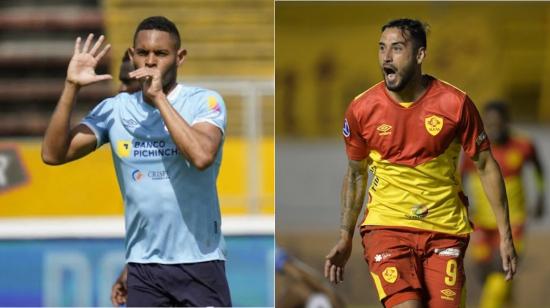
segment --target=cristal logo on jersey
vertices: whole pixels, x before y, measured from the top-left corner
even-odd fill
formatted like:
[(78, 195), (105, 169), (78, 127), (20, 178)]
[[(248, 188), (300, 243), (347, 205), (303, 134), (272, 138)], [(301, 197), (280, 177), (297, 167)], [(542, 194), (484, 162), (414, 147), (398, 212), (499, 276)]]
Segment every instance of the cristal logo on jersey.
[(377, 127), (377, 131), (378, 131), (380, 136), (390, 135), (391, 133), (392, 126), (387, 124), (383, 124)]
[(350, 129), (347, 118), (346, 117), (344, 124), (343, 130), (343, 134), (346, 138), (350, 136)]
[(216, 99), (214, 96), (209, 96), (208, 99), (208, 104), (209, 108), (213, 111), (220, 112), (221, 110), (221, 108)]
[(435, 136), (442, 130), (443, 126), (443, 118), (435, 115), (431, 115), (433, 116), (426, 117), (425, 120), (425, 127), (429, 134), (433, 136)]
[(138, 169), (137, 169), (132, 172), (132, 179), (136, 182), (140, 181), (143, 177), (144, 176), (142, 172)]

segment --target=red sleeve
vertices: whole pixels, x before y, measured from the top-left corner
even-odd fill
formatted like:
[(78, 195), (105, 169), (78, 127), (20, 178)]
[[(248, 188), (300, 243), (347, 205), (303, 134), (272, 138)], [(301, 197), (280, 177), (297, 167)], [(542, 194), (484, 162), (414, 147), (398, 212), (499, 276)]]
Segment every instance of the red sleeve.
[(359, 161), (364, 159), (367, 157), (368, 153), (366, 140), (362, 136), (361, 129), (353, 110), (354, 104), (352, 103), (348, 108), (346, 112), (343, 129), (343, 134), (345, 142), (346, 148), (346, 152), (350, 160), (354, 160)]
[(484, 130), (483, 124), (479, 113), (474, 104), (468, 96), (466, 96), (462, 109), (458, 134), (461, 144), (466, 155), (471, 158), (480, 152), (490, 148), (489, 140)]
[(464, 152), (463, 151), (460, 155), (460, 173), (463, 174), (467, 174), (476, 170), (475, 166), (472, 160), (464, 154)]

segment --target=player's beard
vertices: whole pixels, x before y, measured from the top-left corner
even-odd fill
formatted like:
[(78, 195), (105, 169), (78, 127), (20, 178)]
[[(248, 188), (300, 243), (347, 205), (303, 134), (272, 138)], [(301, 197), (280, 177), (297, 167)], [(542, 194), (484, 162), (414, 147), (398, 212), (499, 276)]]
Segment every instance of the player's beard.
[(177, 65), (174, 64), (174, 66), (171, 66), (162, 77), (162, 82), (163, 90), (167, 95), (169, 90), (171, 90), (170, 87), (174, 85), (176, 83), (177, 75)]
[(397, 76), (395, 81), (393, 84), (387, 81), (387, 75), (383, 69), (384, 79), (385, 85), (387, 89), (393, 92), (401, 92), (408, 84), (414, 75), (414, 64), (406, 66), (399, 70), (394, 72)]

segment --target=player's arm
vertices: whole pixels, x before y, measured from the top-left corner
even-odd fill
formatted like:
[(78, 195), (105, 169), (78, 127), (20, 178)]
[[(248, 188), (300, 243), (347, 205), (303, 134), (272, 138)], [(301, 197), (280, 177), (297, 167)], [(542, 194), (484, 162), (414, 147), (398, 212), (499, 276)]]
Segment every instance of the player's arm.
[(338, 283), (343, 281), (344, 267), (352, 251), (352, 241), (358, 217), (364, 201), (368, 176), (367, 169), (367, 159), (359, 161), (351, 160), (348, 161), (348, 167), (343, 182), (341, 194), (341, 212), (340, 239), (330, 252), (326, 257), (324, 272), (325, 276), (333, 283)]
[(166, 95), (162, 89), (162, 83), (160, 71), (156, 68), (151, 68), (146, 67), (135, 70), (129, 74), (131, 78), (141, 79), (145, 78), (143, 89), (143, 93), (149, 98), (158, 109), (173, 140), (177, 147), (190, 162), (199, 170), (203, 170), (209, 167), (214, 161), (222, 139), (222, 132), (217, 126), (205, 122), (196, 124), (192, 126), (187, 123), (169, 102)]
[(512, 279), (516, 271), (517, 257), (514, 246), (509, 218), (508, 204), (504, 182), (500, 169), (490, 150), (485, 150), (478, 153), (473, 160), (478, 170), (480, 179), (485, 192), (496, 218), (498, 228), (500, 236), (500, 249), (503, 267), (506, 274), (506, 280)]
[(206, 122), (197, 123), (192, 126), (189, 125), (166, 99), (157, 105), (161, 115), (169, 132), (177, 147), (190, 161), (197, 169), (202, 170), (206, 169), (213, 163), (222, 140), (222, 131), (216, 126)]
[(87, 39), (82, 48), (80, 47), (81, 39), (78, 37), (75, 44), (74, 53), (69, 64), (64, 88), (47, 128), (45, 134), (42, 146), (42, 159), (46, 164), (55, 165), (62, 164), (80, 158), (93, 151), (96, 145), (96, 136), (87, 126), (80, 124), (71, 129), (70, 126), (70, 117), (76, 101), (76, 97), (78, 92), (81, 87), (104, 80), (111, 79), (111, 75), (95, 75), (95, 68), (100, 59), (104, 56), (111, 46), (109, 45), (104, 46), (102, 50), (98, 52), (105, 37), (101, 36), (92, 47), (93, 34), (90, 34)]

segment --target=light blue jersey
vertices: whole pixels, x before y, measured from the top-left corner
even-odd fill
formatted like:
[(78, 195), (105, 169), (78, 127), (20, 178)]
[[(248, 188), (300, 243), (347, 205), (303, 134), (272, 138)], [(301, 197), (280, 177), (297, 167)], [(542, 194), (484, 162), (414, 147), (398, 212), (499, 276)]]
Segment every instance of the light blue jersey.
[[(204, 171), (199, 171), (180, 153), (170, 136), (158, 109), (152, 107), (143, 101), (142, 92), (132, 94), (121, 93), (100, 103), (82, 122), (91, 128), (97, 137), (97, 147), (110, 141), (117, 176), (125, 207), (126, 245), (126, 262), (171, 264), (180, 263), (190, 263), (214, 260), (225, 260), (225, 247), (221, 230), (221, 218), (216, 183), (222, 156), (222, 144), (219, 149), (214, 163)], [(193, 125), (202, 122), (207, 122), (220, 128), (223, 134), (226, 124), (226, 109), (222, 98), (215, 92), (205, 89), (178, 84), (168, 96), (168, 100), (188, 124)]]

